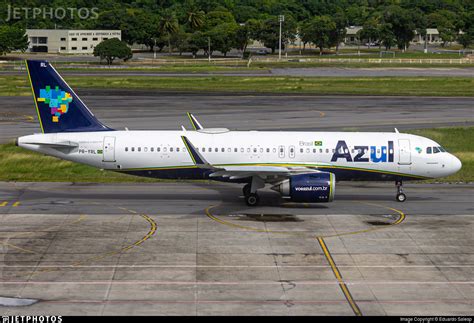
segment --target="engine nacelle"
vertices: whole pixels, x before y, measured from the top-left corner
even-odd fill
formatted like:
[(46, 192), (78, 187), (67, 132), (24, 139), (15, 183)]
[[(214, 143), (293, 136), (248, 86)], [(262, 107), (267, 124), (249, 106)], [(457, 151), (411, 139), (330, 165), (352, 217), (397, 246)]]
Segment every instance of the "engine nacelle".
[(280, 193), (284, 197), (289, 198), (293, 201), (298, 202), (319, 203), (332, 202), (335, 194), (335, 176), (333, 173), (325, 172), (320, 172), (318, 173), (314, 173), (294, 175), (278, 184), (272, 187), (272, 189)]

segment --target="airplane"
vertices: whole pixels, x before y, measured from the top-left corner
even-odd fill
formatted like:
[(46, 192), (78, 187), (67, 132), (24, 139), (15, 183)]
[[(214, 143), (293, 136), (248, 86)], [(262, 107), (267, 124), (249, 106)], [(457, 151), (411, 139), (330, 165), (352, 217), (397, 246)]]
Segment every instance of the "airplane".
[(26, 64), (42, 133), (19, 137), (16, 141), (17, 146), (62, 159), (84, 164), (102, 169), (140, 176), (165, 179), (212, 180), (243, 184), (243, 195), (248, 206), (257, 206), (260, 202), (258, 191), (268, 185), (285, 199), (295, 202), (322, 203), (334, 201), (336, 181), (394, 181), (396, 185), (396, 201), (404, 202), (407, 198), (403, 190), (403, 181), (444, 177), (459, 171), (462, 166), (460, 160), (445, 150), (441, 145), (430, 139), (415, 135), (402, 133), (397, 130), (393, 132), (319, 132), (277, 131), (234, 131), (224, 128), (204, 128), (194, 115), (188, 113), (193, 130), (160, 131), (115, 130), (100, 122), (48, 61), (27, 60)]

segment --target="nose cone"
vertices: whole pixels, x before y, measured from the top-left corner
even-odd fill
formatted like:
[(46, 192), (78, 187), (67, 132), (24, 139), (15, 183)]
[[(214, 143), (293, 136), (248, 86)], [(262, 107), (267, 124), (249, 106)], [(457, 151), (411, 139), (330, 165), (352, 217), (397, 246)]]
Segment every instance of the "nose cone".
[(459, 171), (462, 167), (462, 163), (461, 162), (456, 156), (452, 155), (451, 156), (451, 169), (453, 173), (455, 173)]

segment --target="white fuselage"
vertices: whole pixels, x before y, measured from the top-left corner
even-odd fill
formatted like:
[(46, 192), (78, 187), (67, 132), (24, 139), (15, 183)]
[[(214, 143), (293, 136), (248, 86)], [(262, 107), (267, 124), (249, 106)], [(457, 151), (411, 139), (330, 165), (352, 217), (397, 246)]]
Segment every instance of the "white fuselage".
[(63, 159), (104, 169), (125, 172), (137, 175), (162, 178), (186, 178), (193, 179), (207, 177), (206, 173), (196, 168), (180, 137), (185, 135), (209, 163), (215, 166), (232, 165), (271, 165), (291, 167), (305, 166), (335, 173), (338, 180), (378, 180), (434, 178), (447, 176), (461, 169), (461, 163), (455, 156), (443, 151), (432, 150), (429, 154), (427, 148), (441, 146), (432, 140), (414, 135), (398, 133), (336, 132), (303, 132), (217, 131), (112, 131), (40, 134), (25, 136), (18, 139), (19, 146)]

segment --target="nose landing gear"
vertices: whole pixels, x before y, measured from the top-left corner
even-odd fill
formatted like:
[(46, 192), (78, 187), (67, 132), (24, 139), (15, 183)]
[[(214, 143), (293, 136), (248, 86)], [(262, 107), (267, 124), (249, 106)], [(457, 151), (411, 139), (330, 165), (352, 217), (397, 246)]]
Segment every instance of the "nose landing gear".
[(396, 201), (401, 202), (405, 202), (407, 198), (405, 194), (403, 192), (403, 185), (402, 181), (396, 181), (397, 192), (396, 197)]

